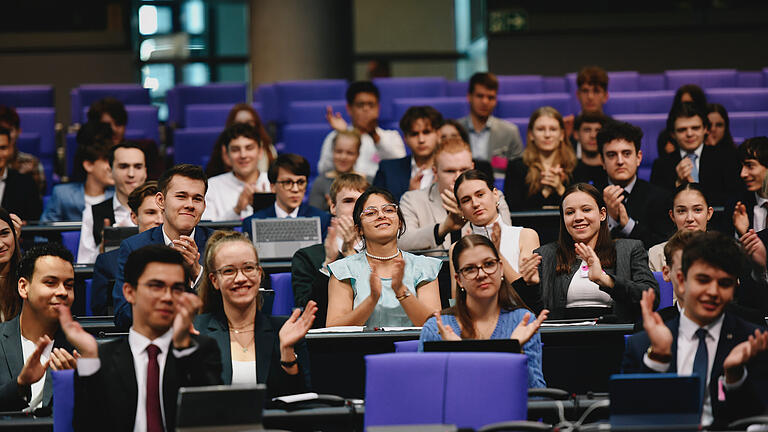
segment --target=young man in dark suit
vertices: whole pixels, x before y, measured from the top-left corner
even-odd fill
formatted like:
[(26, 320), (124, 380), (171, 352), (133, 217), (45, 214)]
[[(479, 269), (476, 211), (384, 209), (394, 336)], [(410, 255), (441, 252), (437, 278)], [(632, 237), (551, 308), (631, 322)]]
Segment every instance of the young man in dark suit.
[(272, 191), (276, 197), (274, 205), (255, 212), (250, 216), (244, 219), (242, 225), (242, 232), (252, 234), (252, 219), (312, 217), (317, 216), (321, 218), (321, 230), (323, 237), (325, 237), (331, 217), (329, 213), (303, 203), (304, 197), (307, 189), (310, 172), (310, 166), (305, 158), (296, 154), (281, 154), (269, 167), (268, 176)]
[(0, 411), (36, 410), (42, 407), (49, 407), (52, 397), (51, 377), (47, 370), (49, 366), (54, 370), (73, 369), (76, 364), (74, 353), (60, 330), (57, 305), (70, 306), (74, 299), (74, 275), (72, 254), (59, 243), (46, 243), (35, 246), (26, 252), (19, 264), (18, 293), (24, 301), (20, 315), (0, 324)]
[(726, 208), (725, 214), (733, 217), (733, 225), (739, 236), (743, 235), (751, 228), (758, 232), (768, 228), (768, 197), (764, 196), (763, 189), (764, 180), (768, 171), (768, 137), (756, 137), (745, 140), (739, 147), (738, 151), (740, 166), (740, 176), (744, 187), (735, 205), (732, 200)]
[(22, 174), (11, 168), (11, 161), (14, 155), (15, 149), (11, 139), (11, 131), (0, 126), (0, 177), (3, 181), (0, 187), (0, 205), (10, 213), (15, 214), (25, 221), (34, 221), (39, 219), (42, 212), (42, 200), (32, 175)]
[(361, 250), (361, 244), (353, 222), (353, 210), (357, 199), (370, 185), (364, 177), (353, 173), (343, 173), (336, 178), (330, 188), (331, 205), (330, 210), (334, 218), (331, 223), (324, 243), (310, 246), (300, 249), (293, 255), (291, 268), (293, 292), (296, 306), (303, 307), (311, 300), (315, 300), (319, 306), (314, 323), (314, 327), (324, 327), (327, 311), (328, 297), (327, 290), (329, 278), (327, 264), (349, 255), (355, 254)]
[(75, 379), (75, 407), (74, 422), (75, 430), (89, 431), (102, 430), (106, 427), (116, 431), (144, 430), (161, 432), (175, 430), (177, 395), (180, 387), (199, 386), (221, 384), (221, 358), (216, 342), (208, 337), (191, 335), (190, 331), (196, 311), (203, 304), (195, 294), (187, 292), (191, 275), (185, 257), (176, 250), (161, 244), (150, 244), (131, 253), (125, 264), (124, 298), (132, 305), (134, 319), (127, 338), (121, 338), (101, 345), (72, 318), (67, 306), (60, 307), (59, 320), (67, 338), (80, 354)]
[(207, 177), (200, 166), (188, 164), (180, 164), (166, 171), (158, 181), (158, 189), (155, 200), (163, 215), (163, 224), (131, 237), (123, 241), (119, 250), (117, 271), (113, 293), (115, 324), (119, 329), (127, 329), (131, 324), (131, 307), (123, 296), (123, 279), (125, 263), (131, 252), (149, 244), (162, 244), (172, 247), (181, 253), (192, 272), (193, 287), (198, 282), (202, 272), (202, 256), (207, 240), (214, 231), (209, 228), (197, 226), (205, 209), (205, 195), (207, 191)]
[(665, 323), (659, 314), (653, 311), (654, 292), (643, 292), (641, 306), (645, 331), (634, 335), (628, 340), (622, 367), (623, 373), (662, 372), (685, 374), (695, 373), (704, 378), (702, 385), (703, 403), (702, 426), (724, 427), (733, 420), (762, 413), (768, 403), (768, 356), (765, 351), (768, 347), (768, 333), (744, 321), (725, 309), (733, 297), (744, 260), (741, 250), (733, 239), (721, 233), (711, 232), (697, 235), (683, 251), (681, 270), (676, 276), (683, 289), (684, 307), (680, 316)]
[(380, 162), (379, 167), (372, 185), (389, 190), (398, 201), (403, 194), (408, 191), (428, 188), (433, 181), (434, 177), (432, 168), (434, 163), (434, 154), (439, 138), (437, 130), (443, 125), (443, 117), (437, 110), (430, 106), (414, 106), (409, 108), (400, 120), (400, 127), (405, 137), (406, 144), (411, 149), (411, 155), (398, 159), (384, 160)]
[(607, 184), (601, 185), (608, 215), (608, 223), (613, 238), (631, 238), (641, 240), (647, 248), (665, 240), (672, 229), (667, 213), (670, 207), (668, 192), (637, 177), (637, 170), (642, 160), (643, 153), (640, 149), (643, 134), (641, 129), (628, 123), (611, 121), (604, 126), (597, 135), (597, 146), (607, 173)]
[(678, 150), (659, 156), (654, 162), (651, 175), (651, 183), (670, 191), (683, 183), (696, 182), (700, 183), (710, 204), (714, 206), (723, 205), (729, 195), (738, 190), (738, 172), (734, 158), (714, 147), (705, 145), (704, 141), (710, 124), (707, 115), (693, 103), (681, 103), (670, 112), (667, 122), (667, 129), (678, 145)]

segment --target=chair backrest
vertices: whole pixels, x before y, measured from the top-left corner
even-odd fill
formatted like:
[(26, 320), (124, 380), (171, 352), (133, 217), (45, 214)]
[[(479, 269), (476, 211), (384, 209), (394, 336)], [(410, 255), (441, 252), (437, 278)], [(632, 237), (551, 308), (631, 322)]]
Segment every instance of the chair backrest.
[(62, 237), (62, 242), (65, 247), (72, 253), (74, 257), (77, 257), (79, 245), (80, 235), (81, 232), (79, 231), (64, 231), (61, 233)]
[(659, 309), (665, 308), (673, 305), (673, 301), (674, 291), (673, 284), (664, 280), (662, 272), (653, 272), (654, 276), (658, 283), (660, 290)]
[(247, 97), (247, 89), (245, 83), (214, 83), (200, 86), (186, 85), (178, 85), (173, 88), (167, 96), (168, 109), (169, 114), (168, 121), (173, 125), (177, 127), (187, 127), (185, 116), (186, 112), (185, 106), (193, 104), (228, 104), (233, 105), (237, 103), (245, 102)]
[(289, 315), (292, 313), (294, 306), (294, 299), (291, 281), (291, 273), (287, 272), (282, 273), (276, 273), (270, 274), (271, 285), (274, 292), (274, 297), (272, 309), (272, 315)]
[[(54, 107), (54, 93), (53, 86), (49, 85), (10, 85), (8, 86), (0, 86), (0, 105), (4, 105), (18, 108), (21, 107)], [(762, 74), (760, 78), (762, 81)]]
[(527, 419), (527, 357), (520, 354), (496, 353), (396, 353), (366, 356), (366, 401), (365, 426), (424, 424), (454, 424), (461, 428), (478, 428), (486, 424), (503, 421), (522, 420)]
[(143, 87), (139, 84), (86, 84), (72, 89), (70, 93), (71, 101), (71, 111), (72, 123), (85, 123), (86, 117), (87, 109), (93, 102), (108, 97), (112, 97), (120, 101), (125, 105), (149, 105), (151, 102), (148, 88)]
[(53, 397), (53, 432), (67, 432), (74, 431), (73, 425), (74, 401), (74, 370), (64, 370), (60, 371), (52, 371)]
[(218, 137), (223, 130), (223, 126), (221, 127), (193, 128), (179, 129), (174, 130), (174, 159), (176, 164), (185, 163), (189, 163), (204, 166), (208, 163), (211, 154)]
[(398, 341), (394, 342), (395, 350), (396, 353), (414, 352), (418, 351), (419, 340), (407, 340), (403, 341)]

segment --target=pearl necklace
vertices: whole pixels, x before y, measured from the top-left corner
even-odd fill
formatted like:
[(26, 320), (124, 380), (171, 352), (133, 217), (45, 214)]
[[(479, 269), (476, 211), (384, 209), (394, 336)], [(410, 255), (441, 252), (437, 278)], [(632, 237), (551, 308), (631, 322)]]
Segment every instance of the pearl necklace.
[(393, 259), (397, 257), (400, 253), (401, 252), (399, 247), (394, 255), (383, 257), (373, 255), (368, 252), (366, 248), (365, 252), (366, 256), (367, 256), (373, 259), (380, 260), (384, 261)]

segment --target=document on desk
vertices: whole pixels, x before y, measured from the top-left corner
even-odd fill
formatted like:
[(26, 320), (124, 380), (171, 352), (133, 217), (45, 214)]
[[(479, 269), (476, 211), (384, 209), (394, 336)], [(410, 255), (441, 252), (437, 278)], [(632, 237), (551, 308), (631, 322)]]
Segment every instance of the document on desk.
[(310, 329), (307, 333), (348, 333), (363, 332), (365, 328), (364, 326), (336, 326), (334, 327), (330, 327), (314, 329)]
[(421, 331), (422, 327), (377, 327), (376, 330), (388, 332), (407, 331)]
[(544, 322), (540, 325), (543, 327), (568, 327), (577, 326), (596, 325), (596, 321), (592, 320), (590, 321), (573, 322), (565, 323), (550, 323)]

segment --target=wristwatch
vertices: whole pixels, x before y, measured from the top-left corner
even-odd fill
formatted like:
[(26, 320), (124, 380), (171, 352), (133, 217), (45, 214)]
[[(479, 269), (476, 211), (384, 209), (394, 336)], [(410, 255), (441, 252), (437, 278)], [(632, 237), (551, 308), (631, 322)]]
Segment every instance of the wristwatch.
[(280, 362), (281, 366), (288, 368), (292, 367), (297, 364), (298, 357), (296, 353), (294, 353), (294, 360), (286, 362), (281, 360)]
[(672, 359), (672, 355), (670, 354), (666, 354), (664, 355), (653, 352), (652, 348), (653, 347), (649, 346), (647, 353), (648, 358), (651, 360), (662, 363), (670, 363)]

